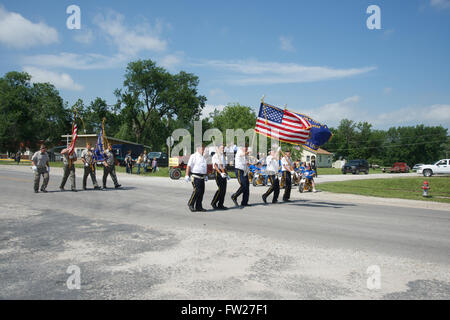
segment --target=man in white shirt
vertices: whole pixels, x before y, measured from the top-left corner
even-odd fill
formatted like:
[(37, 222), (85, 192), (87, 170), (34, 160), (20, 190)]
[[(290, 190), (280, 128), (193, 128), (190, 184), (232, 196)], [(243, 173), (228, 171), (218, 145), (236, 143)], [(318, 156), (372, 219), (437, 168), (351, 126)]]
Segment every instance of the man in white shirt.
[(185, 181), (192, 181), (193, 188), (193, 192), (190, 199), (188, 203), (189, 209), (193, 212), (200, 211), (198, 212), (203, 212), (207, 211), (202, 207), (202, 202), (205, 189), (205, 180), (207, 180), (207, 163), (205, 158), (203, 155), (205, 150), (205, 146), (206, 145), (202, 144), (196, 148), (196, 152), (190, 156), (186, 169)]
[(280, 190), (279, 183), (278, 175), (279, 167), (279, 152), (281, 148), (279, 146), (277, 150), (271, 150), (269, 156), (267, 156), (266, 161), (267, 166), (266, 169), (271, 185), (269, 189), (262, 196), (263, 201), (267, 204), (267, 197), (273, 192), (273, 196), (272, 203), (277, 203)]
[(246, 145), (238, 150), (235, 156), (235, 173), (237, 178), (240, 185), (239, 189), (231, 197), (231, 198), (235, 205), (238, 206), (237, 198), (242, 194), (243, 194), (241, 205), (241, 207), (250, 206), (248, 203), (249, 195), (249, 190), (248, 167), (248, 144), (244, 144)]
[(221, 145), (217, 147), (217, 151), (212, 158), (212, 162), (213, 168), (215, 174), (215, 178), (218, 189), (215, 194), (211, 203), (212, 207), (215, 209), (225, 210), (228, 208), (224, 206), (224, 200), (226, 192), (227, 183), (228, 175), (226, 169), (226, 165), (224, 151), (224, 147), (225, 146)]
[(291, 176), (296, 173), (295, 172), (293, 168), (293, 163), (291, 159), (291, 152), (290, 150), (286, 150), (286, 151), (282, 159), (281, 158), (282, 172), (283, 178), (285, 182), (285, 189), (283, 197), (283, 201), (288, 202), (289, 202), (292, 185)]
[(46, 190), (49, 180), (49, 159), (48, 155), (46, 151), (46, 146), (41, 144), (40, 151), (35, 152), (32, 158), (32, 168), (35, 174), (34, 183), (34, 189), (35, 193), (39, 193), (40, 176), (43, 175), (44, 179), (43, 183), (40, 190), (45, 193), (47, 192)]

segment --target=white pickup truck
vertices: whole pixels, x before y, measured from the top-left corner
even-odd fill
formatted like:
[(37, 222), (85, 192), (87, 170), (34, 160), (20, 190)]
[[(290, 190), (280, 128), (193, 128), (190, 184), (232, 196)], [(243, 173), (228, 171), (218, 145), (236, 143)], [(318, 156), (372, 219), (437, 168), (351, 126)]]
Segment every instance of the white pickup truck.
[(450, 159), (442, 159), (431, 165), (423, 165), (417, 170), (417, 174), (423, 174), (423, 176), (427, 177), (431, 177), (432, 175), (441, 174), (450, 174)]

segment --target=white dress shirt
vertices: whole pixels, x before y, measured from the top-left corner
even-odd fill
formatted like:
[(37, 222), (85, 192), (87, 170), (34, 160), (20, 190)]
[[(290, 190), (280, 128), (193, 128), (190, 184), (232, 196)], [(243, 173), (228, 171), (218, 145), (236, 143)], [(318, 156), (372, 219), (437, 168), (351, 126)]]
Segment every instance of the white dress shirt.
[(279, 166), (279, 160), (275, 158), (274, 158), (270, 155), (266, 157), (267, 169), (266, 169), (269, 173), (270, 174), (278, 174)]
[(282, 171), (289, 171), (290, 173), (291, 169), (292, 168), (293, 168), (291, 159), (290, 159), (287, 157), (283, 157), (281, 160), (282, 167)]
[(196, 174), (206, 174), (207, 172), (207, 165), (206, 160), (203, 155), (199, 154), (201, 153), (196, 152), (190, 156), (189, 160), (187, 165), (191, 168), (191, 173)]
[(235, 157), (235, 168), (238, 169), (243, 170), (244, 172), (244, 176), (247, 171), (248, 167), (247, 165), (248, 161), (248, 158), (243, 150), (244, 149), (239, 149), (236, 154)]
[(225, 159), (223, 154), (215, 153), (213, 157), (212, 158), (212, 164), (214, 169), (216, 163), (220, 171), (220, 165), (222, 165), (224, 169), (225, 167)]

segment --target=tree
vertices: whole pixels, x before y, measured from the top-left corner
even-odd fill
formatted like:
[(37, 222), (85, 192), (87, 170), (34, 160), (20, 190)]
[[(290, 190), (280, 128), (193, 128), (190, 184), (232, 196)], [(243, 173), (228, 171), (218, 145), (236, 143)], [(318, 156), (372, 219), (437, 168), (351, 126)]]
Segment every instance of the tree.
[[(197, 76), (182, 71), (178, 74), (172, 75), (163, 68), (158, 66), (151, 60), (138, 60), (128, 64), (126, 71), (123, 90), (116, 89), (115, 93), (118, 100), (117, 105), (121, 112), (124, 120), (130, 123), (121, 127), (120, 134), (130, 135), (126, 130), (131, 130), (135, 137), (134, 141), (154, 145), (161, 144), (163, 139), (169, 135), (170, 121), (175, 118), (182, 122), (186, 123), (194, 119), (198, 119), (206, 101), (206, 97), (198, 94), (197, 88), (199, 81)], [(160, 126), (165, 122), (167, 126)]]

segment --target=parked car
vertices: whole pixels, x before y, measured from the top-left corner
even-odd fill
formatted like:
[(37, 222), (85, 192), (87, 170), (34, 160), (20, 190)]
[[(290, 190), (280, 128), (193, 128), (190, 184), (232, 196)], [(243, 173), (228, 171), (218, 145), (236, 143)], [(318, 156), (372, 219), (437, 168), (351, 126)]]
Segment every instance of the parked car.
[(384, 168), (383, 167), (382, 172), (399, 173), (408, 173), (410, 170), (409, 166), (404, 162), (396, 162), (392, 167), (388, 168)]
[(51, 148), (48, 152), (49, 158), (50, 161), (53, 162), (58, 161), (62, 161), (63, 159), (63, 155), (62, 157), (61, 151), (67, 147), (67, 146), (63, 145), (65, 146), (59, 146)]
[(342, 168), (342, 173), (344, 174), (349, 173), (356, 174), (360, 174), (358, 173), (363, 172), (366, 174), (370, 173), (369, 172), (369, 165), (367, 161), (368, 160), (359, 159), (355, 160), (351, 160), (346, 163), (345, 164)]
[(431, 177), (432, 175), (439, 174), (450, 174), (450, 159), (442, 159), (431, 165), (424, 165), (420, 167), (417, 171), (418, 174), (423, 174), (423, 176), (427, 177)]
[(424, 165), (425, 164), (415, 164), (412, 169), (412, 171), (417, 171), (420, 167)]

